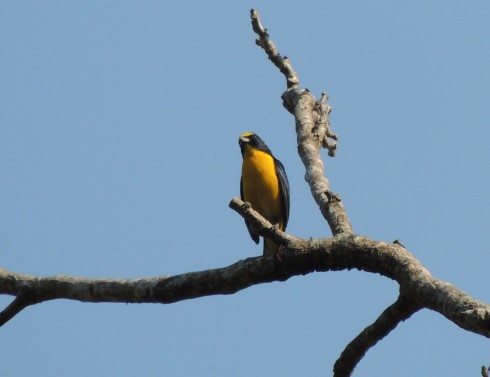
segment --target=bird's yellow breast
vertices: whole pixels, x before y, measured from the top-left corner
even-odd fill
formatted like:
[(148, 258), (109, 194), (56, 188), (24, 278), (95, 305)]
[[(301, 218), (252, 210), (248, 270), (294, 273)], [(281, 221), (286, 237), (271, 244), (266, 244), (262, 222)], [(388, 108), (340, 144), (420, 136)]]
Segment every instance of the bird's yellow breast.
[(273, 224), (277, 223), (282, 219), (281, 212), (281, 203), (279, 181), (277, 176), (273, 157), (269, 154), (251, 147), (246, 147), (244, 152), (242, 168), (242, 185), (244, 200), (251, 203), (252, 207), (260, 213)]

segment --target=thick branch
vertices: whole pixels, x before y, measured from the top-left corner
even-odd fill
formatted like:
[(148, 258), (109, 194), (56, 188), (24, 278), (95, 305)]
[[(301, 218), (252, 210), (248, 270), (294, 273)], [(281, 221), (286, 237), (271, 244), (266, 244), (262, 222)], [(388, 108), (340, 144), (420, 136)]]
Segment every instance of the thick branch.
[(413, 314), (421, 308), (407, 299), (400, 296), (396, 302), (385, 310), (377, 319), (374, 323), (365, 328), (355, 339), (348, 344), (334, 365), (334, 377), (349, 377), (358, 363), (364, 356), (367, 351), (387, 335), (401, 322), (407, 319)]
[[(414, 256), (399, 245), (374, 241), (364, 237), (347, 235), (327, 239), (307, 241), (287, 236), (282, 237), (277, 231), (277, 241), (283, 240), (287, 245), (277, 258), (256, 257), (243, 260), (227, 267), (167, 277), (167, 276), (139, 279), (95, 279), (67, 276), (38, 277), (14, 273), (0, 268), (0, 294), (19, 295), (27, 289), (30, 295), (38, 302), (55, 299), (71, 299), (86, 302), (157, 303), (170, 303), (210, 295), (231, 294), (256, 284), (285, 280), (293, 276), (306, 274), (318, 271), (332, 271), (356, 269), (378, 273), (395, 280), (400, 284), (401, 293), (418, 305), (437, 311), (462, 328), (490, 338), (490, 306), (473, 298), (450, 284), (433, 278)], [(263, 221), (262, 217), (248, 214), (257, 218), (257, 222)], [(266, 233), (267, 228), (259, 230)]]
[(299, 80), (289, 60), (279, 54), (275, 45), (270, 39), (266, 29), (261, 25), (258, 12), (252, 9), (251, 14), (253, 29), (258, 36), (257, 45), (263, 48), (269, 58), (284, 75), (286, 79), (288, 89), (282, 95), (284, 106), (295, 116), (298, 152), (306, 170), (305, 179), (309, 184), (311, 192), (323, 215), (328, 222), (332, 232), (335, 235), (343, 233), (352, 234), (353, 230), (340, 199), (336, 194), (335, 204), (329, 200), (329, 182), (324, 173), (324, 166), (320, 154), (322, 146), (328, 148), (330, 157), (335, 155), (337, 137), (331, 130), (328, 115), (331, 110), (327, 103), (327, 96), (324, 92), (319, 102), (307, 89), (299, 89)]

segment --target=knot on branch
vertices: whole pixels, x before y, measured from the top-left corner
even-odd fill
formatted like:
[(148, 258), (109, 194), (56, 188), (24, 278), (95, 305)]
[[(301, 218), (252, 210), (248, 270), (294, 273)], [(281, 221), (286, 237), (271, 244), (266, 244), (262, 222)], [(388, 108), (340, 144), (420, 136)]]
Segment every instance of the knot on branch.
[(283, 105), (287, 111), (294, 115), (299, 111), (304, 111), (304, 108), (298, 109), (298, 105), (303, 101), (311, 103), (311, 118), (312, 124), (308, 134), (317, 147), (322, 147), (328, 150), (328, 155), (331, 157), (335, 157), (337, 146), (338, 136), (333, 132), (332, 132), (328, 115), (331, 113), (331, 107), (327, 104), (328, 95), (324, 92), (318, 102), (308, 89), (289, 88), (282, 95)]
[(321, 212), (327, 220), (331, 229), (334, 235), (341, 234), (353, 234), (353, 229), (344, 209), (340, 196), (336, 193), (326, 189), (325, 194), (327, 200), (321, 208)]
[(329, 115), (331, 111), (331, 107), (327, 104), (328, 97), (327, 93), (323, 92), (320, 99), (316, 101), (313, 109), (314, 117), (315, 124), (313, 130), (314, 137), (318, 140), (322, 147), (328, 149), (328, 154), (330, 157), (334, 157), (336, 152), (338, 137), (336, 134), (331, 131), (331, 129), (328, 115)]
[(325, 193), (330, 203), (331, 202), (341, 202), (341, 200), (340, 196), (336, 193), (332, 191), (328, 190)]

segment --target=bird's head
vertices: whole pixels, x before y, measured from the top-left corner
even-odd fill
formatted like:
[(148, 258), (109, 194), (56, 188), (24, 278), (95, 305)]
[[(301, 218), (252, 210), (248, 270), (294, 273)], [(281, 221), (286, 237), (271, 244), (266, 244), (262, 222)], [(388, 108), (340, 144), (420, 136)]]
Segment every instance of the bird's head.
[(245, 132), (240, 135), (239, 140), (239, 145), (243, 156), (244, 151), (248, 148), (252, 148), (260, 150), (268, 153), (271, 154), (270, 150), (263, 140), (256, 134), (252, 132)]
[(253, 137), (256, 136), (254, 133), (250, 132), (245, 132), (241, 134), (239, 138), (239, 147), (243, 149), (245, 145), (250, 145), (252, 142)]

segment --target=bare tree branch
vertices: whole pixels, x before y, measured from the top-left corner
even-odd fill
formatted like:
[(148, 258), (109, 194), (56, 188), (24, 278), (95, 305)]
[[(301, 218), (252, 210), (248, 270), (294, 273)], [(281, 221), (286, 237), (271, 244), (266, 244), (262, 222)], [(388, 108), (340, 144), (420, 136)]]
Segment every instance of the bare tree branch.
[(383, 312), (374, 323), (365, 328), (355, 339), (348, 344), (334, 365), (334, 377), (347, 377), (351, 375), (358, 362), (364, 357), (365, 353), (379, 341), (387, 335), (401, 322), (407, 319), (413, 314), (421, 308), (405, 298), (400, 296), (396, 302), (385, 310)]
[[(137, 279), (95, 279), (67, 276), (38, 277), (11, 272), (0, 268), (0, 293), (17, 296), (29, 292), (30, 297), (34, 298), (32, 303), (56, 299), (70, 299), (84, 302), (169, 303), (211, 295), (224, 294), (231, 294), (253, 285), (275, 281), (283, 281), (293, 276), (306, 274), (318, 271), (332, 271), (356, 269), (381, 274), (400, 283), (400, 293), (409, 298), (417, 305), (437, 311), (462, 328), (490, 338), (490, 306), (475, 299), (448, 283), (434, 278), (429, 273), (412, 254), (399, 245), (371, 240), (365, 237), (350, 235), (343, 235), (327, 239), (309, 240), (298, 239), (276, 232), (278, 238), (270, 238), (288, 243), (278, 258), (262, 257), (249, 258), (238, 262), (227, 267), (183, 274), (174, 276), (165, 276)], [(263, 221), (266, 227), (259, 230), (263, 234), (270, 232), (266, 220), (254, 212), (242, 211), (250, 218), (256, 218), (257, 224)]]
[(253, 30), (260, 38), (256, 40), (256, 44), (263, 48), (274, 65), (283, 73), (286, 78), (288, 88), (296, 87), (299, 83), (299, 79), (286, 56), (282, 57), (279, 53), (274, 43), (269, 38), (268, 32), (261, 24), (259, 13), (253, 9), (250, 12)]
[(269, 58), (284, 75), (286, 79), (288, 89), (282, 95), (283, 103), (286, 109), (294, 115), (296, 123), (297, 142), (299, 155), (306, 169), (305, 179), (308, 183), (313, 197), (330, 227), (334, 236), (341, 233), (352, 234), (353, 230), (339, 196), (335, 195), (335, 204), (329, 200), (329, 182), (323, 173), (324, 167), (320, 154), (321, 146), (328, 148), (330, 157), (335, 155), (337, 136), (331, 131), (328, 115), (331, 110), (327, 103), (327, 96), (325, 92), (319, 101), (306, 89), (299, 88), (299, 79), (288, 59), (280, 55), (275, 45), (270, 39), (266, 29), (262, 26), (258, 12), (252, 9), (251, 16), (253, 29), (259, 38), (256, 42), (265, 51)]
[[(54, 299), (70, 299), (84, 302), (169, 303), (211, 295), (231, 294), (255, 284), (286, 280), (290, 277), (320, 271), (331, 271), (357, 269), (381, 274), (400, 283), (400, 293), (412, 302), (411, 309), (423, 307), (437, 311), (462, 328), (490, 338), (490, 306), (475, 299), (446, 282), (433, 278), (414, 256), (399, 244), (374, 241), (368, 238), (352, 235), (340, 235), (329, 239), (307, 240), (295, 238), (275, 228), (265, 219), (236, 197), (229, 205), (252, 223), (260, 234), (273, 239), (285, 247), (276, 258), (258, 257), (245, 259), (227, 267), (177, 275), (137, 279), (95, 279), (67, 276), (39, 277), (20, 274), (0, 269), (0, 293), (18, 296), (0, 315), (1, 326), (28, 305)], [(385, 336), (397, 322), (404, 320), (409, 313), (403, 309), (403, 303), (397, 303), (385, 313), (376, 322), (357, 337), (339, 360), (345, 360), (343, 369), (355, 366), (367, 349)]]
[(2, 326), (16, 315), (21, 311), (28, 306), (41, 302), (31, 294), (27, 285), (25, 285), (19, 289), (19, 291), (16, 297), (0, 314), (0, 326)]
[[(318, 102), (308, 90), (299, 88), (299, 79), (289, 60), (282, 58), (260, 21), (258, 12), (252, 10), (251, 14), (253, 29), (259, 37), (257, 44), (264, 49), (268, 56), (286, 77), (287, 89), (282, 95), (284, 107), (295, 116), (298, 152), (306, 170), (305, 179), (308, 183), (313, 196), (334, 235), (352, 235), (353, 230), (339, 196), (329, 190), (329, 182), (323, 172), (324, 165), (320, 155), (320, 147), (327, 148), (331, 157), (335, 155), (338, 137), (331, 131), (328, 116), (331, 110), (327, 103), (327, 96), (324, 92)], [(388, 272), (384, 275), (396, 279), (400, 284), (400, 290), (404, 297), (384, 311), (375, 323), (366, 329), (353, 340), (342, 354), (335, 366), (335, 376), (348, 376), (368, 349), (385, 336), (401, 321), (423, 306), (437, 311), (465, 329), (489, 336), (490, 318), (488, 305), (474, 301), (470, 304), (472, 298), (449, 284), (432, 278), (427, 270), (412, 259), (410, 265), (418, 265), (419, 275), (410, 274), (402, 279), (401, 270)], [(411, 255), (398, 242), (397, 247)], [(466, 316), (470, 311), (474, 315), (470, 317)], [(294, 76), (294, 83), (290, 80)], [(461, 322), (462, 316), (466, 318)]]
[(274, 226), (251, 207), (250, 203), (244, 202), (240, 199), (235, 197), (230, 202), (229, 206), (247, 220), (259, 236), (272, 239), (279, 245), (287, 245), (294, 241), (298, 241), (298, 239), (282, 231), (276, 226)]
[(86, 302), (155, 303), (166, 304), (210, 295), (231, 294), (255, 284), (286, 280), (290, 277), (320, 271), (332, 271), (356, 269), (382, 275), (398, 282), (400, 289), (400, 298), (382, 313), (376, 321), (362, 332), (345, 348), (334, 367), (335, 376), (348, 376), (368, 350), (404, 320), (421, 308), (434, 310), (465, 330), (490, 338), (490, 305), (479, 301), (448, 283), (433, 277), (414, 256), (399, 243), (387, 243), (355, 235), (339, 196), (329, 190), (329, 183), (324, 174), (320, 151), (322, 147), (327, 148), (331, 157), (335, 154), (337, 137), (330, 129), (328, 117), (330, 110), (325, 93), (318, 102), (308, 90), (299, 88), (299, 79), (288, 59), (280, 55), (260, 21), (258, 12), (251, 10), (252, 27), (259, 37), (257, 44), (263, 48), (272, 62), (279, 68), (286, 78), (288, 90), (282, 95), (284, 106), (295, 116), (298, 150), (306, 169), (305, 178), (317, 203), (329, 225), (334, 237), (325, 239), (305, 240), (290, 235), (273, 226), (246, 203), (235, 197), (229, 205), (251, 224), (257, 234), (275, 241), (282, 247), (274, 257), (260, 256), (239, 261), (227, 267), (170, 276), (161, 276), (137, 279), (97, 279), (69, 276), (38, 277), (13, 272), (0, 268), (0, 293), (17, 297), (0, 314), (0, 326), (6, 323), (27, 306), (53, 299), (68, 299)]

